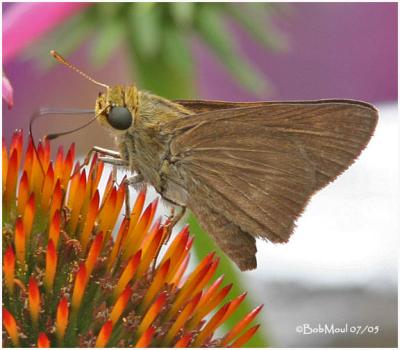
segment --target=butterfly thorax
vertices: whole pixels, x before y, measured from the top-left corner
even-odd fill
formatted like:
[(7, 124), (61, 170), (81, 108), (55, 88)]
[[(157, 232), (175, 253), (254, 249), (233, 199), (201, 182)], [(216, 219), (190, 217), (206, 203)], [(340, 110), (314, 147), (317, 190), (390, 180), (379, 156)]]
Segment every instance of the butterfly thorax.
[(108, 97), (104, 94), (99, 97), (96, 103), (96, 111), (101, 112), (109, 103), (111, 106), (119, 106), (128, 108), (133, 117), (132, 125), (126, 130), (116, 130), (108, 123), (106, 117), (109, 110), (104, 111), (99, 118), (99, 122), (110, 131), (114, 138), (122, 159), (127, 162), (129, 170), (143, 176), (145, 182), (153, 186), (159, 193), (163, 194), (163, 183), (166, 181), (163, 178), (163, 172), (167, 171), (169, 155), (169, 145), (172, 137), (163, 135), (160, 131), (165, 123), (172, 120), (185, 117), (192, 113), (180, 105), (146, 92), (139, 91), (133, 86), (124, 87), (118, 86), (110, 89)]

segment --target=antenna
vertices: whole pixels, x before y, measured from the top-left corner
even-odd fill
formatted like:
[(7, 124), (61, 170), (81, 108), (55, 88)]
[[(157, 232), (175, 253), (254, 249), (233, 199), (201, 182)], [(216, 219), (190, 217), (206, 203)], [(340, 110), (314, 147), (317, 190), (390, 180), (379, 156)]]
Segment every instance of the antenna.
[(104, 87), (108, 90), (111, 88), (107, 85), (103, 83), (99, 82), (88, 75), (70, 63), (58, 53), (55, 50), (51, 50), (50, 53), (57, 61), (63, 64), (76, 72), (88, 80), (100, 86)]
[[(38, 111), (34, 113), (30, 121), (29, 126), (29, 132), (32, 139), (33, 148), (39, 162), (40, 167), (42, 171), (43, 175), (45, 175), (44, 168), (40, 159), (34, 139), (33, 133), (32, 126), (35, 120), (46, 115), (51, 114), (65, 114), (63, 115), (72, 114), (91, 114), (96, 111), (92, 109), (77, 109), (67, 108), (63, 109), (51, 108), (43, 108)], [(111, 106), (107, 104), (101, 111), (84, 124), (74, 129), (63, 132), (50, 134), (45, 136), (44, 139), (47, 139), (48, 141), (53, 140), (59, 137), (72, 133), (81, 129), (87, 126), (93, 122), (105, 111)]]

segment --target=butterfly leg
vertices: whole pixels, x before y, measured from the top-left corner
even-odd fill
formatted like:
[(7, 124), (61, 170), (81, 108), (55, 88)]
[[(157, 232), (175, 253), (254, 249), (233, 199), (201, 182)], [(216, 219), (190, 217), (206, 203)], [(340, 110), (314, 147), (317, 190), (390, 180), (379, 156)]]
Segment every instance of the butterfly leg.
[(95, 152), (108, 156), (115, 158), (121, 158), (121, 156), (119, 152), (117, 151), (111, 150), (104, 148), (96, 146), (95, 146), (88, 152)]
[(99, 157), (99, 161), (100, 160), (105, 163), (110, 164), (114, 166), (123, 166), (127, 167), (128, 166), (128, 162), (124, 160), (119, 158), (105, 157)]
[(174, 227), (182, 218), (185, 215), (186, 211), (186, 207), (184, 206), (180, 206), (181, 210), (180, 210), (179, 214), (175, 215), (175, 208), (173, 208), (172, 207), (170, 217), (169, 215), (167, 223), (164, 227), (165, 229), (165, 233), (163, 237), (163, 243), (159, 246), (157, 251), (153, 260), (152, 269), (153, 273), (154, 273), (158, 257), (161, 250), (161, 246), (167, 244), (169, 240), (172, 233), (172, 231)]
[(171, 211), (170, 222), (169, 227), (171, 227), (171, 231), (175, 225), (182, 219), (186, 212), (186, 207), (184, 206), (180, 206), (180, 211), (176, 216), (175, 213), (174, 207)]
[(81, 167), (88, 165), (90, 160), (93, 153), (98, 153), (102, 155), (111, 157), (117, 159), (121, 159), (121, 156), (119, 152), (103, 148), (96, 146), (95, 146), (90, 149), (85, 158), (83, 163), (82, 163)]
[[(131, 211), (130, 202), (130, 193), (129, 186), (133, 186), (144, 181), (143, 175), (138, 174), (131, 177), (124, 179), (122, 185), (125, 186), (125, 216), (129, 219)], [(111, 152), (107, 154), (111, 156), (105, 157), (99, 157), (99, 159), (105, 163), (113, 165), (114, 172), (118, 166), (128, 167), (129, 163), (126, 161), (120, 158), (113, 157), (113, 153), (115, 156), (118, 152), (111, 151)], [(107, 152), (110, 150), (105, 150)], [(115, 179), (115, 174), (114, 177)]]
[(138, 184), (138, 183), (142, 183), (144, 180), (143, 176), (140, 174), (138, 174), (127, 178), (123, 181), (123, 185), (124, 185), (126, 190), (125, 193), (125, 215), (128, 219), (129, 218), (131, 213), (130, 202), (130, 193), (129, 186), (134, 186)]
[(177, 214), (175, 214), (175, 208), (173, 208), (171, 209), (171, 213), (168, 219), (168, 223), (166, 225), (166, 238), (164, 241), (165, 245), (168, 242), (171, 235), (173, 229), (178, 222), (182, 219), (186, 212), (186, 208), (185, 206), (181, 206), (180, 208), (180, 212)]
[[(71, 178), (78, 172), (80, 172), (84, 167), (89, 165), (91, 158), (94, 153), (99, 153), (103, 155), (111, 157), (111, 158), (120, 159), (122, 160), (119, 152), (103, 148), (97, 146), (93, 146), (89, 151), (85, 157), (83, 162), (79, 167), (71, 176)], [(108, 162), (106, 161), (102, 160), (106, 163)]]

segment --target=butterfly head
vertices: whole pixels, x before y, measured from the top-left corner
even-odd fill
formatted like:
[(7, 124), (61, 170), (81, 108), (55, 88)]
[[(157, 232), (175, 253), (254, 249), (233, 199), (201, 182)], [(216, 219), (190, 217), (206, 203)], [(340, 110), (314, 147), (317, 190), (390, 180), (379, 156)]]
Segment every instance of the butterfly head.
[(94, 79), (72, 64), (70, 63), (56, 51), (52, 50), (50, 53), (57, 61), (65, 65), (86, 79), (101, 87), (105, 88), (105, 92), (100, 92), (96, 102), (95, 110), (96, 116), (95, 118), (100, 122), (100, 124), (114, 132), (125, 132), (133, 126), (134, 122), (134, 118), (137, 106), (137, 90), (135, 86), (119, 86), (111, 87)]
[(97, 119), (102, 126), (115, 132), (124, 132), (133, 127), (137, 106), (137, 90), (135, 86), (117, 86), (108, 88), (106, 92), (100, 93), (96, 101), (95, 112), (96, 110)]

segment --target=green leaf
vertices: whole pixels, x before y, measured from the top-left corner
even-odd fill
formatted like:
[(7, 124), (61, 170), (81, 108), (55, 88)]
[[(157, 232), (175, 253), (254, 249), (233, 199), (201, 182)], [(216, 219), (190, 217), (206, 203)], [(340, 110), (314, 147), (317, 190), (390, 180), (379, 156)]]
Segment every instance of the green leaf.
[(143, 89), (148, 90), (156, 94), (170, 99), (185, 98), (189, 98), (193, 96), (193, 82), (191, 78), (191, 75), (183, 76), (178, 67), (172, 67), (166, 63), (163, 59), (153, 59), (143, 60), (134, 55), (133, 54), (132, 59), (134, 62), (136, 74), (138, 78), (140, 88)]
[(195, 8), (196, 4), (191, 2), (173, 2), (168, 4), (169, 6), (170, 11), (173, 18), (176, 23), (182, 26), (188, 26), (192, 24), (194, 15), (195, 13)]
[(107, 60), (118, 48), (121, 45), (124, 34), (123, 30), (124, 30), (123, 24), (117, 21), (106, 21), (101, 27), (94, 40), (93, 39), (90, 55), (91, 60), (96, 66), (100, 66), (104, 64)]
[(130, 28), (133, 32), (131, 38), (134, 42), (135, 47), (137, 52), (139, 52), (141, 56), (151, 58), (155, 57), (159, 53), (161, 48), (162, 28), (161, 24), (162, 12), (161, 7), (150, 3), (132, 3), (128, 9), (128, 19), (130, 22)]
[(179, 78), (186, 78), (184, 77), (193, 78), (193, 59), (191, 55), (190, 48), (185, 37), (185, 34), (176, 27), (170, 27), (165, 29), (164, 34), (164, 51), (163, 55), (167, 64), (170, 66), (176, 66), (179, 71)]
[(227, 13), (231, 15), (252, 37), (263, 45), (267, 50), (278, 51), (284, 51), (288, 49), (288, 41), (286, 37), (275, 28), (268, 13), (269, 11), (264, 7), (262, 3), (248, 3), (244, 4), (236, 3), (227, 4)]
[[(194, 251), (199, 261), (211, 251), (216, 251), (221, 260), (215, 275), (218, 276), (224, 274), (224, 281), (226, 284), (233, 283), (233, 286), (229, 295), (230, 299), (242, 294), (245, 290), (240, 278), (240, 272), (226, 256), (216, 244), (200, 226), (193, 215), (192, 213), (189, 217), (190, 232), (195, 235), (194, 246)], [(253, 309), (256, 307), (250, 299), (249, 294), (246, 298), (235, 312), (225, 323), (226, 328), (231, 329), (249, 313)], [(262, 333), (263, 325), (259, 329), (250, 341), (246, 345), (246, 347), (268, 347), (268, 342), (264, 334)]]
[(138, 34), (132, 26), (133, 22), (128, 22), (126, 27), (127, 43), (128, 52), (131, 56), (136, 75), (140, 84), (140, 88), (146, 89), (164, 97), (173, 99), (180, 98), (189, 98), (193, 96), (194, 89), (193, 84), (193, 75), (190, 52), (183, 38), (171, 25), (165, 24), (160, 34), (160, 41), (162, 45), (157, 55), (149, 57), (137, 46), (137, 38)]
[(95, 3), (96, 14), (96, 18), (103, 20), (101, 21), (115, 19), (120, 12), (126, 5), (122, 3), (113, 2), (109, 3), (105, 2)]
[(125, 4), (111, 3), (98, 3), (94, 6), (95, 10), (92, 16), (92, 20), (95, 24), (96, 28), (96, 34), (94, 38), (91, 42), (90, 58), (92, 63), (98, 67), (104, 64), (113, 53), (121, 44), (124, 38), (124, 28), (123, 23), (125, 11), (129, 5)]
[(203, 6), (202, 5), (196, 18), (196, 26), (203, 39), (222, 62), (230, 71), (235, 78), (247, 89), (259, 95), (263, 95), (268, 91), (269, 87), (265, 79), (259, 77), (263, 75), (250, 65), (245, 58), (240, 55), (235, 48), (235, 44), (230, 34), (226, 31), (220, 11), (217, 7)]

